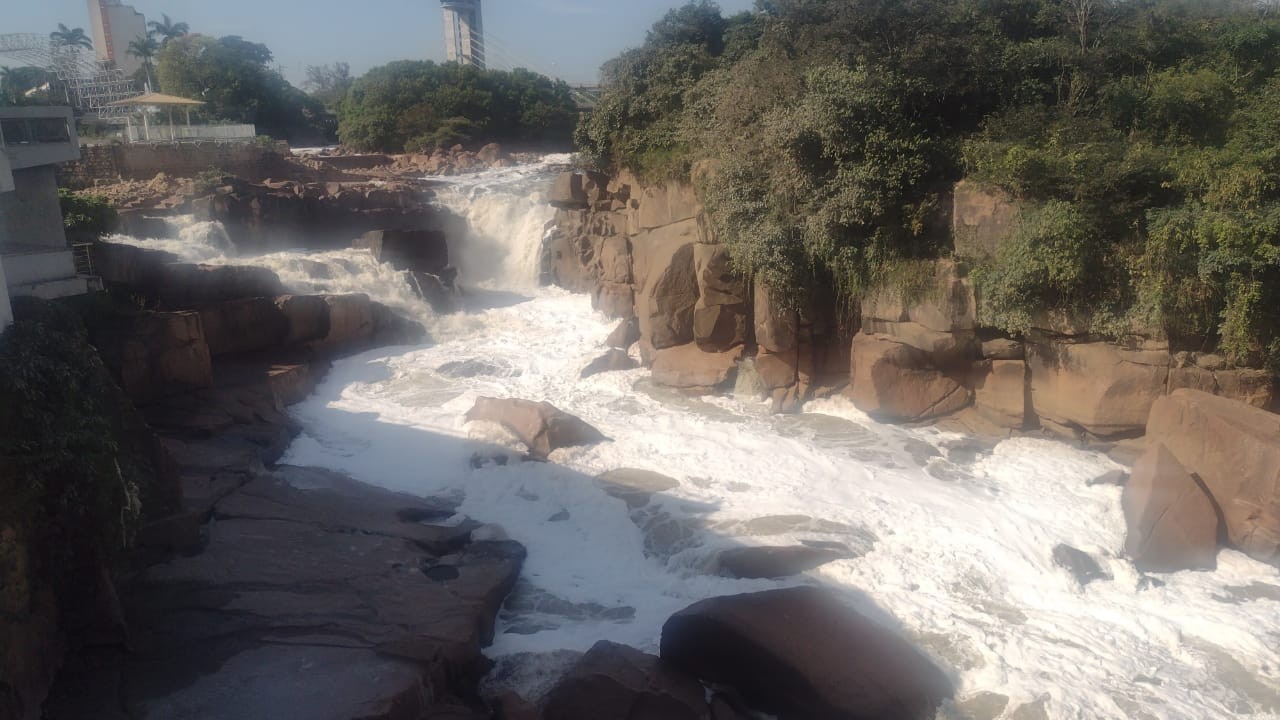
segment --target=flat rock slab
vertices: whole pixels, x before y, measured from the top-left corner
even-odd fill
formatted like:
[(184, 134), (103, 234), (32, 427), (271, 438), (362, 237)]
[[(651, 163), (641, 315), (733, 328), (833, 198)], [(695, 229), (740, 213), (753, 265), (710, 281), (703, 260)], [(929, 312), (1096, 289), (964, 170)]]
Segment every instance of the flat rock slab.
[(546, 402), (535, 402), (527, 400), (478, 397), (475, 404), (465, 417), (467, 422), (484, 421), (499, 424), (511, 432), (527, 446), (531, 456), (537, 459), (545, 459), (556, 449), (568, 447), (593, 445), (608, 439), (599, 430), (577, 417), (567, 413)]
[(642, 507), (649, 503), (652, 495), (674, 489), (680, 485), (678, 480), (656, 472), (633, 468), (621, 468), (605, 472), (597, 477), (606, 493), (614, 497), (624, 500), (630, 509)]
[(731, 548), (718, 554), (718, 564), (720, 573), (729, 577), (744, 579), (770, 579), (794, 576), (835, 560), (857, 557), (858, 553), (845, 546), (825, 543), (821, 546), (800, 545), (796, 546), (776, 546)]
[(367, 486), (326, 470), (284, 467), (273, 475), (257, 477), (215, 502), (205, 551), (147, 569), (128, 591), (132, 653), (124, 666), (119, 702), (130, 718), (185, 718), (205, 720), (299, 717), (320, 720), (423, 718), (452, 696), (468, 696), (490, 665), (480, 650), (492, 640), (497, 612), (518, 577), (525, 549), (511, 541), (470, 541), (470, 522), (448, 528), (428, 524), (454, 514), (452, 502), (424, 500)]

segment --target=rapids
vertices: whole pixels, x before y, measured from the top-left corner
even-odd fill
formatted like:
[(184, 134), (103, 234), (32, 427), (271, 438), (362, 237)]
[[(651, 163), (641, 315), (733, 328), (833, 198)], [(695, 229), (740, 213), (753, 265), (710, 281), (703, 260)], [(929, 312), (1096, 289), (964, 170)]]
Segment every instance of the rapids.
[[(644, 369), (579, 379), (580, 368), (602, 352), (612, 324), (592, 311), (588, 297), (536, 285), (545, 224), (553, 217), (541, 191), (565, 156), (532, 165), (452, 179), (438, 201), (466, 221), (466, 233), (450, 241), (463, 286), (471, 289), (466, 312), (438, 318), (409, 291), (405, 277), (357, 251), (234, 257), (218, 227), (181, 220), (181, 240), (116, 239), (205, 261), (269, 266), (295, 292), (363, 292), (426, 324), (433, 341), (425, 347), (381, 349), (339, 361), (314, 396), (291, 409), (304, 428), (283, 462), (326, 467), (395, 491), (463, 497), (460, 513), (489, 524), (529, 548), (523, 579), (501, 615), (492, 658), (522, 658), (519, 682), (529, 691), (562, 650), (583, 650), (603, 638), (654, 651), (667, 616), (701, 598), (808, 582), (834, 587), (854, 606), (896, 628), (931, 655), (956, 681), (958, 702), (939, 717), (1006, 718), (1039, 718), (1280, 718), (1280, 571), (1225, 550), (1216, 571), (1143, 577), (1122, 555), (1125, 530), (1118, 487), (1087, 482), (1117, 466), (1104, 456), (1043, 439), (1017, 438), (991, 446), (942, 430), (879, 425), (841, 399), (811, 402), (802, 416), (774, 417), (753, 397), (689, 398), (652, 386)], [(553, 464), (521, 463), (518, 443), (494, 428), (464, 424), (463, 415), (479, 395), (545, 400), (594, 424), (613, 440), (595, 447), (556, 451)], [(838, 542), (854, 555), (785, 581), (737, 580), (716, 575), (716, 554), (729, 547)], [(609, 495), (594, 477), (620, 467), (655, 471), (671, 479), (649, 497)], [(1082, 587), (1050, 557), (1059, 542), (1087, 551), (1114, 577)], [(449, 364), (471, 361), (468, 373)]]

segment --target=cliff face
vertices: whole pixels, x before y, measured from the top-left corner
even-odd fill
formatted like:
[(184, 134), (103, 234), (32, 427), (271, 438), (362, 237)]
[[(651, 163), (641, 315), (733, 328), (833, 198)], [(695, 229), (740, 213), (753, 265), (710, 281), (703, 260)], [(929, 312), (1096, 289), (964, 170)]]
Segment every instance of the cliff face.
[[(711, 235), (698, 194), (687, 184), (644, 185), (626, 173), (616, 176), (566, 173), (556, 180), (549, 200), (558, 210), (544, 260), (544, 280), (592, 296), (595, 308), (609, 316), (637, 322), (642, 360), (653, 369), (655, 382), (696, 392), (707, 392), (730, 385), (739, 372), (755, 373), (777, 412), (795, 411), (806, 400), (843, 389), (859, 408), (886, 422), (926, 421), (964, 411), (978, 429), (999, 433), (1041, 428), (1062, 436), (1112, 439), (1142, 435), (1154, 400), (1180, 388), (1192, 388), (1269, 410), (1276, 408), (1276, 378), (1264, 370), (1230, 367), (1216, 354), (1174, 352), (1159, 331), (1138, 328), (1127, 338), (1103, 338), (1089, 333), (1074, 317), (1038, 317), (1025, 337), (1009, 338), (979, 323), (981, 300), (962, 260), (938, 259), (925, 269), (925, 287), (905, 303), (903, 288), (888, 287), (863, 300), (853, 318), (842, 321), (842, 309), (831, 295), (779, 302), (763, 285), (735, 273), (726, 247)], [(952, 232), (957, 259), (994, 254), (1017, 228), (1022, 210), (1013, 199), (964, 181), (953, 192)]]

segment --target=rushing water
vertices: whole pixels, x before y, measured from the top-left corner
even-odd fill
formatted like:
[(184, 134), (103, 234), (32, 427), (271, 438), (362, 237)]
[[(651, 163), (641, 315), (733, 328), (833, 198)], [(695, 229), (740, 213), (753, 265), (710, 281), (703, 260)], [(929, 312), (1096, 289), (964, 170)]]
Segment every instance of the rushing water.
[[(601, 638), (655, 650), (666, 617), (700, 598), (810, 582), (835, 588), (854, 606), (902, 631), (955, 677), (960, 705), (946, 708), (942, 717), (1017, 718), (1280, 718), (1280, 571), (1225, 550), (1215, 572), (1188, 572), (1145, 578), (1122, 556), (1124, 529), (1119, 488), (1087, 483), (1116, 466), (1105, 457), (1046, 440), (1019, 438), (990, 447), (953, 433), (879, 425), (841, 399), (809, 403), (803, 416), (775, 417), (753, 398), (689, 398), (651, 386), (642, 370), (578, 379), (582, 366), (601, 353), (612, 324), (591, 310), (588, 297), (537, 287), (538, 257), (550, 209), (542, 200), (554, 157), (544, 164), (461, 177), (441, 193), (439, 202), (466, 219), (469, 232), (450, 249), (471, 292), (468, 312), (437, 318), (410, 293), (405, 277), (354, 251), (233, 258), (218, 226), (183, 222), (180, 241), (123, 239), (205, 262), (247, 262), (271, 267), (296, 292), (364, 292), (426, 323), (434, 341), (427, 347), (378, 350), (339, 362), (315, 395), (292, 410), (305, 428), (284, 461), (341, 470), (372, 484), (416, 494), (464, 496), (461, 513), (499, 527), (530, 550), (521, 584), (501, 616), (493, 657), (550, 659), (554, 650), (584, 650)], [(518, 444), (496, 428), (463, 422), (478, 395), (547, 400), (600, 428), (611, 440), (595, 447), (557, 451), (554, 464), (519, 463)], [(735, 580), (716, 575), (716, 554), (728, 547), (838, 542), (854, 555), (785, 581)], [(1050, 558), (1059, 542), (1088, 551), (1114, 577), (1082, 588)], [(621, 468), (651, 470), (668, 477), (651, 493), (608, 494), (595, 476)], [(449, 364), (471, 362), (470, 373)]]

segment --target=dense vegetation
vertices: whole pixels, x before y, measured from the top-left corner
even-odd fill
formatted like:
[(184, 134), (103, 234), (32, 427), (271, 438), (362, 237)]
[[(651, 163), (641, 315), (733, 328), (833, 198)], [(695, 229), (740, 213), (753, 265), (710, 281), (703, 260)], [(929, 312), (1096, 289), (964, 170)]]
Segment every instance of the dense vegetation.
[(951, 252), (942, 221), (950, 184), (965, 177), (1011, 192), (1028, 206), (1020, 232), (993, 257), (968, 258), (978, 280), (985, 322), (1014, 333), (1027, 332), (1044, 311), (1068, 311), (1102, 334), (1165, 331), (1180, 349), (1219, 349), (1236, 362), (1280, 364), (1280, 15), (1273, 4), (1224, 0), (758, 0), (756, 11), (727, 18), (708, 0), (700, 0), (672, 12), (651, 30), (644, 45), (608, 62), (601, 72), (608, 88), (600, 106), (576, 130), (583, 161), (605, 169), (629, 168), (647, 177), (696, 176), (718, 234), (730, 245), (739, 267), (786, 291), (830, 283), (852, 302), (923, 259)]
[(299, 144), (322, 142), (331, 134), (323, 103), (293, 86), (269, 65), (274, 57), (265, 45), (247, 41), (237, 36), (217, 38), (201, 35), (182, 35), (167, 40), (155, 55), (158, 81), (164, 93), (205, 101), (202, 111), (210, 120), (255, 124), (259, 133)]
[(451, 63), (439, 64), (428, 61), (399, 61), (375, 68), (354, 82), (339, 107), (339, 135), (343, 144), (357, 149), (388, 152), (431, 150), (460, 143), (474, 145), (490, 142), (567, 147), (578, 115), (568, 85), (523, 69), (510, 72), (480, 69)]
[(58, 192), (61, 212), (69, 242), (84, 242), (96, 240), (105, 234), (115, 231), (119, 218), (118, 212), (107, 198), (97, 195), (75, 192), (66, 188), (59, 188)]

